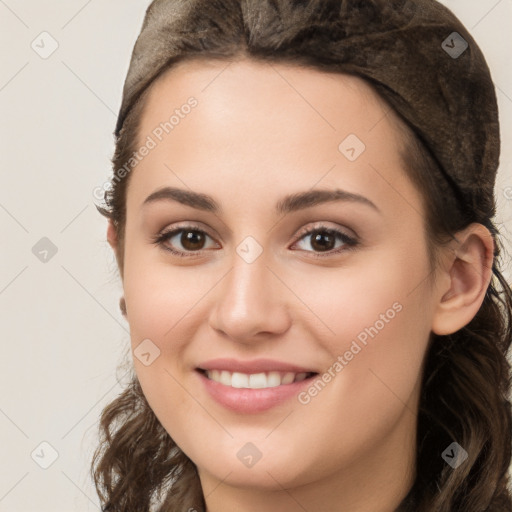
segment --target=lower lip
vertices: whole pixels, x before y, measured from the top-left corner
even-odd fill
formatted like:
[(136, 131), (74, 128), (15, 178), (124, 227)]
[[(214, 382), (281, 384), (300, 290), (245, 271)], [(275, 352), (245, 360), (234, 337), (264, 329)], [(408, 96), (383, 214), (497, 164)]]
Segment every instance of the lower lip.
[(214, 400), (226, 408), (239, 413), (255, 413), (262, 412), (285, 402), (291, 398), (298, 395), (301, 389), (309, 385), (316, 375), (299, 382), (267, 388), (254, 389), (244, 388), (236, 388), (224, 385), (208, 378), (202, 372), (196, 371), (207, 391)]

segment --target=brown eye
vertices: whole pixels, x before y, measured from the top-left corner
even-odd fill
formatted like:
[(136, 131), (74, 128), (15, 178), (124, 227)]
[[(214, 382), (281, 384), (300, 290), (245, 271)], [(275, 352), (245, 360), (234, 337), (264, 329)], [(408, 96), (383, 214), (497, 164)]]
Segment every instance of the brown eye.
[[(302, 249), (311, 253), (315, 257), (329, 256), (338, 254), (354, 248), (359, 244), (358, 240), (338, 230), (325, 227), (319, 226), (302, 233), (297, 241), (294, 245), (299, 244), (303, 244)], [(309, 240), (309, 245), (312, 250), (304, 249), (304, 241)], [(341, 244), (337, 245), (338, 240)]]
[(336, 241), (336, 236), (326, 231), (317, 231), (315, 235), (311, 235), (311, 247), (319, 251), (328, 251), (333, 249)]
[(203, 232), (192, 230), (181, 230), (182, 232), (180, 239), (180, 242), (185, 249), (191, 251), (201, 250), (205, 242), (205, 237)]
[[(198, 227), (192, 226), (184, 226), (172, 229), (157, 236), (154, 241), (157, 245), (177, 256), (195, 256), (206, 248), (207, 239), (213, 240), (209, 235)], [(212, 247), (216, 247), (216, 243), (213, 243)]]

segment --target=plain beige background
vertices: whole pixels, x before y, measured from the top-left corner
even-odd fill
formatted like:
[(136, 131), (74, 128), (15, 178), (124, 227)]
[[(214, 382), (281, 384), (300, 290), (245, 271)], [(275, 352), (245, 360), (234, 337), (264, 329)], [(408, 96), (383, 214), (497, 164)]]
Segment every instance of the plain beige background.
[[(115, 271), (115, 259), (105, 239), (106, 222), (93, 207), (100, 198), (93, 193), (110, 177), (110, 159), (113, 149), (113, 132), (131, 51), (150, 0), (70, 0), (64, 1), (0, 0), (1, 65), (0, 69), (1, 149), (0, 223), (2, 242), (0, 274), (0, 301), (2, 344), (0, 380), (0, 512), (62, 512), (99, 510), (99, 503), (87, 472), (96, 439), (96, 425), (102, 408), (121, 391), (122, 373), (115, 374), (128, 346), (128, 327), (118, 309), (121, 287)], [(444, 0), (473, 34), (487, 58), (496, 85), (501, 118), (503, 148), (497, 186), (498, 222), (504, 235), (512, 239), (512, 129), (512, 68), (510, 64), (512, 45), (512, 0)]]

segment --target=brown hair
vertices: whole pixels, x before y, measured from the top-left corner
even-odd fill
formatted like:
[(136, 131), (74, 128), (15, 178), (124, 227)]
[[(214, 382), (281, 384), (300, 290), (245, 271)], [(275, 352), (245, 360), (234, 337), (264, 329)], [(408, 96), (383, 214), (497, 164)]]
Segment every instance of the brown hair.
[[(512, 512), (512, 499), (508, 484), (508, 471), (512, 456), (512, 414), (509, 393), (511, 385), (511, 369), (506, 357), (512, 340), (512, 290), (500, 272), (502, 247), (494, 224), (495, 206), (483, 201), (481, 208), (462, 208), (434, 157), (420, 136), (403, 121), (398, 126), (404, 133), (402, 154), (405, 171), (421, 192), (426, 213), (425, 222), (431, 268), (435, 268), (437, 249), (453, 238), (456, 233), (475, 221), (489, 228), (495, 243), (492, 277), (481, 308), (469, 324), (451, 335), (441, 336), (432, 334), (424, 363), (417, 428), (416, 477), (413, 487), (398, 509), (402, 512)], [(179, 448), (160, 423), (148, 404), (135, 373), (131, 368), (131, 381), (124, 391), (103, 410), (100, 423), (100, 443), (94, 455), (91, 470), (104, 512), (185, 511), (192, 509), (205, 512), (205, 503), (195, 465)], [(249, 13), (254, 18), (241, 27), (239, 16), (231, 15), (228, 6), (238, 9), (236, 2), (219, 3), (208, 0), (189, 0), (175, 34), (182, 36), (180, 57), (168, 63), (167, 69), (178, 61), (195, 58), (234, 60), (241, 58), (258, 59), (267, 62), (285, 62), (320, 70), (341, 72), (323, 43), (337, 27), (335, 16), (326, 16), (322, 31), (310, 32), (306, 18), (298, 16), (292, 33), (267, 30), (274, 20), (255, 19), (261, 14), (255, 9)], [(150, 86), (137, 99), (127, 115), (118, 137), (112, 162), (115, 177), (137, 149), (139, 124)], [(122, 276), (128, 176), (122, 179), (112, 179), (111, 188), (105, 192), (105, 206), (97, 206), (98, 211), (115, 223), (119, 242), (119, 267)], [(469, 458), (454, 471), (440, 455), (454, 440), (468, 452)], [(219, 28), (215, 31), (203, 32), (205, 19)], [(301, 8), (305, 2), (297, 2), (294, 8), (287, 2), (287, 9)]]

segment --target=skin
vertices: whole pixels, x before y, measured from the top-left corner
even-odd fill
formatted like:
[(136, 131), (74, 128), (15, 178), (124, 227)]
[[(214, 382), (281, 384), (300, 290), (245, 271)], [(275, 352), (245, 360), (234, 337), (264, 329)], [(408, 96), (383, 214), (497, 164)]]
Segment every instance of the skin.
[[(141, 121), (140, 143), (192, 95), (199, 103), (132, 171), (127, 194), (127, 214), (122, 277), (133, 350), (147, 337), (160, 349), (160, 355), (147, 367), (134, 356), (134, 365), (147, 400), (168, 433), (197, 466), (209, 512), (296, 511), (393, 512), (410, 489), (415, 475), (415, 431), (422, 366), (431, 333), (449, 334), (465, 326), (479, 310), (491, 277), (493, 241), (486, 227), (473, 223), (442, 251), (439, 268), (431, 275), (427, 254), (422, 197), (404, 171), (399, 151), (402, 138), (395, 117), (363, 79), (282, 64), (267, 64), (248, 61), (185, 61), (165, 73), (153, 86)], [(229, 411), (217, 403), (205, 392), (194, 369), (208, 358), (229, 357), (247, 360), (263, 357), (285, 361), (324, 372), (347, 351), (358, 334), (378, 320), (396, 302), (403, 309), (305, 406), (294, 398), (267, 411), (251, 415)], [(380, 211), (353, 201), (328, 202), (284, 215), (274, 213), (274, 206), (284, 195), (314, 189), (343, 189), (369, 198)], [(180, 223), (195, 223), (207, 233), (200, 255), (180, 258), (151, 242), (154, 236)], [(142, 207), (146, 197), (165, 185), (210, 194), (223, 208), (219, 215), (167, 200)], [(312, 228), (316, 222), (360, 239), (356, 248), (333, 254), (344, 242), (329, 246), (331, 255), (314, 259), (314, 254), (324, 254), (310, 235), (299, 238), (301, 228)], [(348, 134), (356, 134), (367, 149), (352, 163), (337, 148)], [(256, 239), (264, 252), (250, 265), (235, 250), (248, 235)], [(251, 441), (263, 455), (251, 469), (241, 463), (236, 453)], [(106, 236), (119, 259), (120, 242), (111, 223)], [(186, 252), (177, 235), (163, 243)]]

